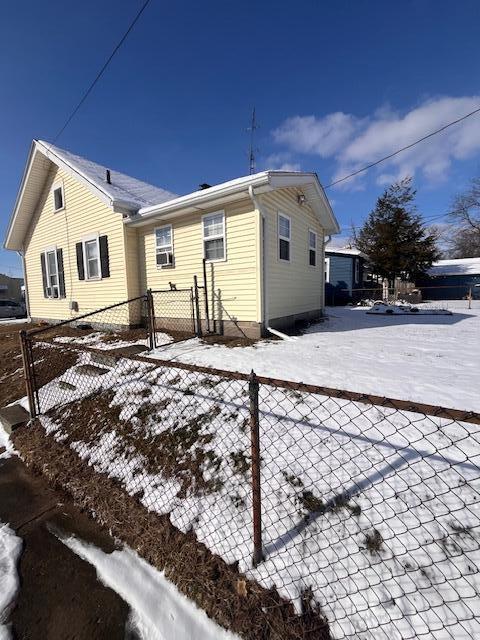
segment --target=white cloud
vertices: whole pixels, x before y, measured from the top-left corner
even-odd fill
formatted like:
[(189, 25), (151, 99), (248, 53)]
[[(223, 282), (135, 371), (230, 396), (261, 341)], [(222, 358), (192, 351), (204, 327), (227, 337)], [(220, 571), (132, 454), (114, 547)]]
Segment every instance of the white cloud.
[(273, 154), (267, 157), (265, 161), (265, 169), (277, 170), (286, 171), (301, 171), (301, 164), (298, 162), (291, 162), (292, 154), (287, 152)]
[[(480, 104), (480, 96), (463, 97), (442, 97), (427, 100), (403, 115), (387, 106), (379, 109), (368, 118), (359, 118), (352, 114), (337, 112), (318, 118), (314, 116), (296, 116), (288, 119), (273, 133), (274, 141), (286, 147), (288, 153), (312, 154), (333, 159), (336, 165), (332, 182), (414, 141), (477, 108)], [(407, 175), (421, 174), (428, 183), (436, 183), (447, 178), (452, 162), (468, 158), (480, 151), (480, 114), (470, 118), (407, 150), (388, 160), (369, 172), (374, 174), (377, 184), (383, 185)], [(359, 188), (364, 181), (365, 173), (338, 186), (346, 188)]]

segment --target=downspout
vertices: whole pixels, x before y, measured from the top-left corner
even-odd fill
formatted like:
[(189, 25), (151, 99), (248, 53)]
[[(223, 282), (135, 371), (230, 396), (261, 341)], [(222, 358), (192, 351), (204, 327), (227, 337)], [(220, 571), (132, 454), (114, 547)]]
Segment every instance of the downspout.
[(265, 253), (265, 215), (258, 199), (254, 192), (253, 185), (249, 185), (248, 189), (248, 193), (256, 210), (258, 211), (260, 218), (260, 223), (259, 227), (260, 239), (259, 247), (260, 253), (261, 283), (261, 318), (264, 329), (266, 329), (268, 325), (268, 299), (266, 287), (267, 287), (267, 278), (266, 269), (267, 267)]
[(329, 244), (332, 239), (332, 235), (329, 235), (324, 238), (323, 247), (323, 263), (322, 261), (323, 267), (323, 274), (322, 278), (323, 282), (323, 293), (322, 300), (323, 302), (322, 315), (325, 315), (325, 294), (326, 290), (325, 269), (325, 259), (326, 261), (325, 253), (325, 249), (327, 244)]
[(269, 318), (268, 299), (267, 284), (268, 280), (267, 273), (266, 244), (266, 216), (260, 203), (260, 198), (257, 198), (252, 185), (249, 185), (248, 192), (255, 208), (259, 212), (260, 218), (260, 262), (262, 274), (261, 285), (262, 323), (266, 331), (276, 336), (286, 340), (294, 340), (296, 339), (283, 333), (269, 326)]
[(16, 253), (18, 254), (22, 261), (23, 274), (24, 278), (25, 305), (27, 318), (30, 318), (30, 313), (29, 296), (28, 291), (27, 276), (25, 260), (24, 251), (17, 251)]

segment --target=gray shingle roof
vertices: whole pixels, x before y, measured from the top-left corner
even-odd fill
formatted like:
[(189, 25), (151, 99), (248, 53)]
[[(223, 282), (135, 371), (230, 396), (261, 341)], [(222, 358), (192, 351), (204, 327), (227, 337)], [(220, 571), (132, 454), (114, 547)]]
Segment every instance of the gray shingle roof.
[(47, 148), (49, 152), (57, 157), (99, 188), (116, 202), (120, 202), (133, 209), (138, 209), (142, 207), (158, 204), (174, 199), (178, 195), (168, 191), (111, 169), (110, 168), (111, 184), (106, 182), (106, 171), (108, 167), (104, 166), (43, 141), (39, 140), (39, 144)]

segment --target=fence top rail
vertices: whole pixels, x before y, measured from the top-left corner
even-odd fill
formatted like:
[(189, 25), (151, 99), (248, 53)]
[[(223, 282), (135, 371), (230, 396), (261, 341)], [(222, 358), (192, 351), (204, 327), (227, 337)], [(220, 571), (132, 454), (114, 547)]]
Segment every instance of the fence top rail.
[[(268, 385), (274, 387), (326, 396), (365, 404), (397, 409), (398, 410), (420, 413), (430, 416), (480, 425), (480, 413), (437, 406), (406, 400), (394, 399), (386, 397), (297, 382), (278, 379), (257, 375), (256, 380), (261, 384)], [(159, 367), (167, 367), (181, 369), (189, 371), (214, 375), (228, 379), (239, 380), (249, 382), (250, 374), (235, 372), (208, 367), (136, 355), (131, 358), (150, 363)]]
[(150, 289), (151, 294), (162, 293), (171, 293), (186, 292), (190, 293), (192, 291), (192, 287), (188, 287), (188, 288), (165, 289)]
[[(432, 405), (406, 400), (397, 399), (346, 390), (338, 389), (292, 381), (278, 379), (256, 375), (256, 381), (261, 384), (273, 387), (314, 394), (370, 405), (423, 414), (427, 416), (480, 425), (480, 413)], [(216, 376), (231, 380), (236, 380), (248, 382), (252, 379), (250, 374), (191, 364), (139, 355), (121, 355), (120, 357), (149, 364), (154, 367), (165, 367)], [(63, 344), (56, 345), (48, 345), (54, 348), (59, 348), (77, 352), (87, 352), (98, 353), (98, 349), (85, 345)]]
[(54, 328), (60, 327), (98, 314), (138, 300), (145, 300), (146, 296), (142, 295), (129, 299), (98, 309), (64, 320), (54, 324), (50, 324), (44, 327), (41, 327), (27, 331), (27, 336), (29, 337), (52, 330)]

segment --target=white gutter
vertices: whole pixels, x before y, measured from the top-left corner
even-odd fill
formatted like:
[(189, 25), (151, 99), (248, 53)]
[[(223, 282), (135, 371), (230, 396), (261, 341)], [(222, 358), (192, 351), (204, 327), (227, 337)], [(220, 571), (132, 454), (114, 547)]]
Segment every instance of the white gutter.
[(160, 214), (166, 211), (171, 212), (177, 209), (184, 209), (190, 206), (194, 207), (215, 199), (223, 198), (238, 192), (249, 190), (251, 186), (254, 187), (269, 185), (269, 176), (268, 172), (263, 172), (253, 176), (247, 176), (198, 191), (176, 198), (160, 204), (142, 208), (128, 222), (132, 223), (139, 222), (152, 216)]

